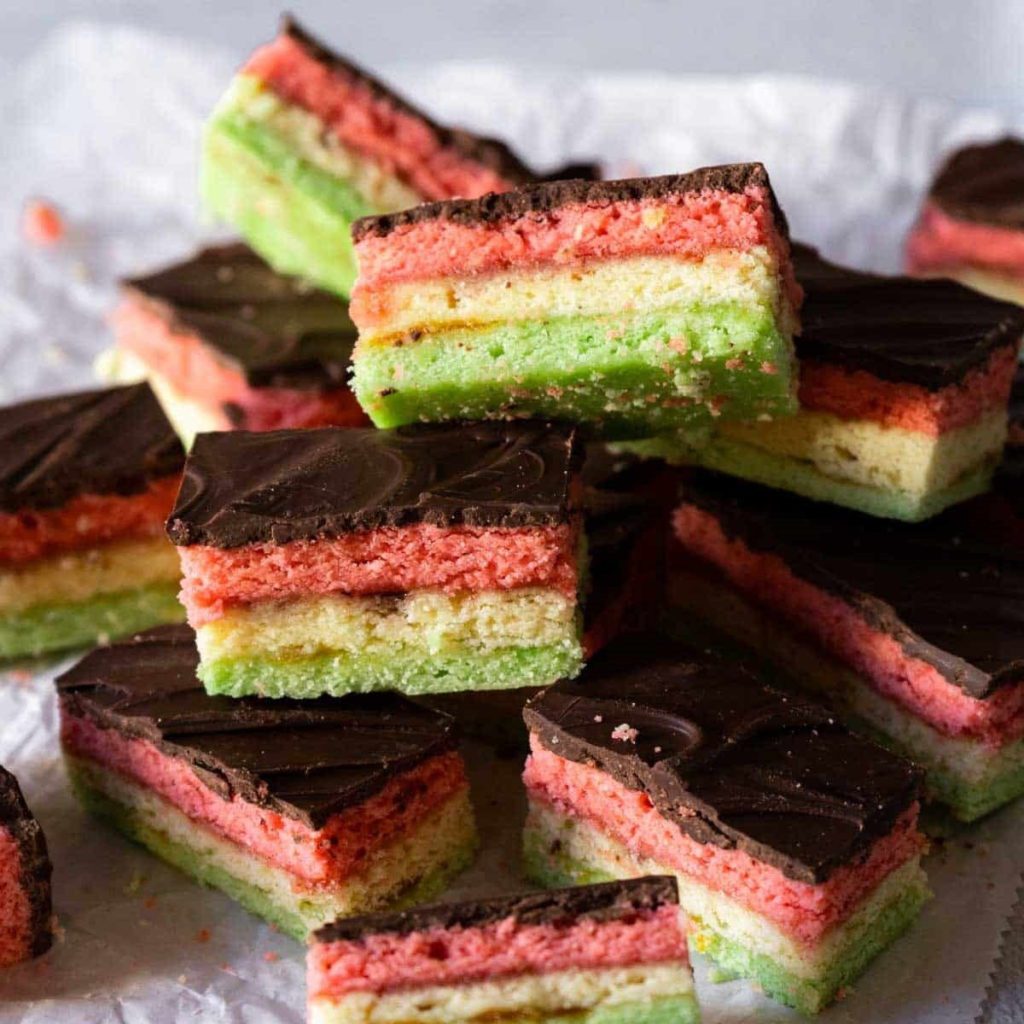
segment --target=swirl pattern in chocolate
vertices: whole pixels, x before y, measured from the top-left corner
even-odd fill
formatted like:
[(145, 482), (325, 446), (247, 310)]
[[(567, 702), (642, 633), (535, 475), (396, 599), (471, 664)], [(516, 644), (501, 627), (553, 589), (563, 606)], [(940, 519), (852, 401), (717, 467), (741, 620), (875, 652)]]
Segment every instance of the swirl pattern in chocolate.
[(668, 876), (650, 876), (641, 878), (542, 892), (413, 908), (409, 910), (339, 919), (315, 932), (316, 942), (356, 941), (368, 935), (385, 934), (405, 935), (434, 929), (477, 928), (510, 920), (520, 927), (539, 926), (554, 924), (571, 925), (581, 920), (603, 923), (620, 920), (640, 912), (678, 905), (678, 886), (675, 878)]
[(344, 387), (356, 334), (345, 302), (296, 278), (277, 273), (246, 245), (236, 243), (203, 249), (189, 259), (149, 275), (122, 282), (125, 294), (162, 318), (176, 332), (194, 336), (209, 348), (217, 360), (241, 374), (251, 386), (307, 390), (320, 390)]
[(876, 629), (891, 636), (909, 656), (924, 661), (969, 695), (982, 700), (1003, 686), (1024, 683), (1024, 552), (955, 508), (924, 523), (913, 524), (881, 519), (711, 474), (701, 474), (686, 485), (683, 499), (713, 514), (727, 535), (756, 551), (779, 555), (794, 574), (851, 604)]
[(43, 831), (27, 805), (15, 776), (0, 765), (0, 828), (6, 829), (19, 851), (21, 881), (29, 904), (30, 955), (34, 957), (43, 954), (52, 944), (52, 908), (51, 885), (52, 868)]
[(383, 788), (389, 780), (442, 752), (453, 749), (457, 742), (454, 722), (447, 716), (391, 694), (307, 700), (209, 697), (195, 675), (198, 662), (194, 633), (186, 626), (157, 627), (114, 645), (94, 650), (56, 680), (62, 715), (82, 717), (129, 737), (149, 740), (167, 755), (187, 762), (205, 785), (226, 799), (237, 796), (319, 829), (334, 813), (361, 802)]
[(799, 881), (819, 883), (866, 851), (917, 800), (921, 777), (909, 763), (848, 732), (824, 708), (760, 684), (748, 670), (658, 636), (625, 636), (595, 657), (578, 680), (560, 682), (528, 703), (523, 714), (529, 730), (545, 749), (571, 761), (595, 766), (629, 789), (645, 792), (659, 812), (698, 842), (742, 851)]
[(931, 187), (930, 199), (946, 213), (960, 219), (1015, 230), (1024, 229), (1024, 141), (1010, 136), (991, 142), (966, 146), (951, 154), (940, 169)]
[(1019, 342), (1024, 329), (1024, 308), (994, 300), (948, 280), (924, 280), (868, 274), (831, 264), (806, 245), (794, 245), (793, 256), (797, 277), (806, 292), (801, 314), (803, 329), (797, 341), (797, 354), (802, 361), (840, 365), (852, 370), (862, 370), (885, 380), (918, 385), (933, 391), (960, 382), (971, 369), (982, 366), (995, 349)]
[(508, 423), (492, 422), (411, 426), (393, 430), (335, 429), (199, 435), (188, 459), (182, 488), (168, 523), (168, 534), (177, 545), (200, 544), (226, 548), (261, 542), (283, 543), (376, 528), (425, 522), (437, 526), (526, 527), (567, 522), (574, 509), (574, 484), (581, 456), (573, 428), (528, 421)]
[(148, 385), (140, 384), (37, 399), (0, 409), (0, 511), (7, 512), (58, 507), (81, 494), (131, 494), (143, 491), (152, 480), (180, 472), (185, 458), (182, 446)]

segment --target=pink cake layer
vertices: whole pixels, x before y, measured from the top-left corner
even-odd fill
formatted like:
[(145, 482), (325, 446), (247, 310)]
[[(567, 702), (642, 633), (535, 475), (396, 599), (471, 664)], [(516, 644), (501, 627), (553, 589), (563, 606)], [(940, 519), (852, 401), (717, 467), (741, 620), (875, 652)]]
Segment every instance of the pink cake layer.
[(490, 192), (503, 192), (515, 187), (516, 182), (506, 181), (501, 175), (444, 144), (425, 121), (371, 90), (365, 81), (339, 67), (331, 67), (314, 59), (297, 41), (284, 34), (255, 52), (242, 70), (266, 83), (280, 98), (315, 115), (344, 146), (378, 163), (384, 172), (395, 176), (418, 192), (424, 200), (440, 200), (459, 197), (474, 198)]
[(413, 832), (433, 811), (467, 786), (463, 763), (457, 752), (441, 753), (388, 782), (380, 791), (360, 804), (333, 815), (321, 829), (314, 829), (295, 819), (250, 802), (235, 794), (228, 800), (208, 788), (186, 761), (166, 755), (148, 740), (126, 737), (113, 729), (102, 728), (89, 720), (63, 713), (61, 725), (62, 746), (69, 754), (94, 762), (155, 792), (192, 820), (201, 823), (245, 849), (312, 885), (337, 884), (359, 874), (372, 854)]
[(688, 551), (719, 568), (734, 586), (782, 618), (831, 654), (852, 667), (880, 693), (945, 735), (974, 739), (996, 748), (1024, 736), (1024, 684), (1003, 687), (987, 699), (976, 699), (945, 678), (931, 665), (911, 655), (891, 636), (875, 628), (854, 606), (795, 575), (782, 558), (773, 554), (753, 551), (741, 540), (727, 537), (714, 515), (686, 503), (674, 513), (675, 533)]
[(851, 916), (887, 875), (922, 851), (925, 843), (917, 828), (918, 808), (916, 804), (901, 817), (889, 834), (876, 842), (861, 860), (838, 868), (827, 881), (816, 885), (787, 878), (780, 870), (757, 860), (740, 850), (699, 843), (659, 813), (645, 793), (629, 789), (597, 768), (564, 759), (544, 748), (534, 735), (523, 778), (531, 799), (572, 817), (581, 818), (626, 847), (634, 855), (654, 861), (732, 899), (759, 914), (800, 943), (811, 947)]
[(1008, 276), (1024, 278), (1024, 232), (996, 226), (985, 225), (957, 219), (950, 216), (933, 203), (927, 203), (907, 242), (907, 266), (910, 273), (932, 275), (955, 271), (965, 265), (996, 270)]
[(493, 223), (467, 224), (443, 217), (402, 225), (384, 235), (366, 234), (355, 244), (360, 270), (349, 309), (360, 329), (388, 321), (388, 294), (375, 294), (382, 286), (397, 282), (452, 276), (469, 277), (543, 265), (571, 266), (593, 261), (657, 255), (698, 262), (710, 253), (725, 250), (744, 252), (763, 244), (778, 256), (792, 308), (798, 308), (803, 294), (792, 273), (787, 242), (778, 232), (767, 192), (760, 186), (751, 186), (741, 193), (710, 189), (704, 191), (609, 203), (570, 203), (556, 210)]
[(0, 825), (0, 967), (11, 965), (29, 957), (32, 941), (32, 908), (22, 880), (21, 849), (6, 826)]
[(0, 563), (19, 565), (50, 555), (83, 549), (110, 541), (162, 536), (180, 481), (179, 475), (154, 480), (146, 491), (132, 495), (102, 494), (82, 494), (57, 508), (0, 513)]
[(805, 358), (801, 361), (799, 395), (801, 408), (830, 413), (843, 419), (872, 421), (886, 427), (894, 427), (936, 437), (944, 432), (969, 425), (989, 411), (1006, 407), (1017, 363), (1019, 342), (994, 350), (985, 364), (970, 371), (961, 382), (933, 391), (914, 384), (888, 381), (862, 370), (854, 370)]
[(282, 544), (262, 543), (231, 549), (197, 546), (179, 548), (183, 573), (181, 598), (194, 629), (222, 617), (229, 606), (256, 602), (335, 593), (362, 595), (403, 593), (421, 589), (439, 589), (450, 593), (528, 587), (554, 588), (572, 599), (577, 593), (576, 529), (569, 525), (514, 529), (459, 527), (444, 528), (422, 523), (404, 527), (360, 531), (335, 538)]
[(364, 426), (367, 420), (349, 389), (344, 386), (322, 391), (250, 386), (242, 373), (219, 360), (202, 339), (186, 331), (174, 329), (165, 317), (140, 300), (127, 297), (110, 317), (118, 347), (133, 354), (181, 395), (210, 408), (223, 418), (222, 429), (233, 427), (222, 407), (228, 403), (239, 407), (243, 428), (256, 431), (341, 426)]
[(437, 928), (406, 934), (386, 933), (371, 935), (357, 941), (336, 941), (313, 946), (308, 959), (308, 990), (313, 997), (339, 997), (355, 992), (384, 992), (423, 986), (452, 985), (534, 973), (603, 969), (669, 962), (687, 963), (686, 937), (678, 906), (666, 906), (653, 910), (640, 910), (622, 919), (602, 922), (581, 918), (571, 924), (524, 925), (511, 918), (476, 928)]

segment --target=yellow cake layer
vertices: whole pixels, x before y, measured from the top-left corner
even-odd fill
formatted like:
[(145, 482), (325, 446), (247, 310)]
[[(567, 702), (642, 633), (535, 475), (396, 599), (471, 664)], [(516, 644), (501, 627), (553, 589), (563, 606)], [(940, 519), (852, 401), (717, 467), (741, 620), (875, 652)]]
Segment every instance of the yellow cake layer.
[(804, 410), (793, 416), (758, 423), (724, 422), (717, 428), (722, 435), (763, 450), (808, 462), (825, 476), (887, 491), (894, 490), (917, 496), (948, 488), (976, 467), (999, 456), (1007, 435), (1007, 418), (1005, 409), (991, 411), (971, 424), (935, 436), (865, 420), (844, 419), (830, 413)]
[(581, 863), (617, 879), (653, 875), (675, 875), (679, 886), (680, 903), (695, 927), (698, 944), (701, 931), (707, 929), (729, 941), (768, 957), (795, 976), (810, 979), (819, 977), (869, 930), (880, 912), (908, 886), (926, 888), (926, 878), (917, 856), (890, 873), (842, 924), (829, 930), (820, 942), (809, 947), (784, 932), (768, 919), (725, 895), (653, 859), (635, 856), (622, 844), (584, 820), (566, 817), (539, 801), (531, 800), (526, 833), (543, 835), (549, 844), (558, 843), (559, 856)]
[(452, 985), (416, 987), (384, 993), (355, 992), (336, 998), (320, 997), (310, 1000), (310, 1024), (449, 1024), (453, 1021), (499, 1021), (524, 1017), (541, 1020), (549, 1013), (560, 1017), (575, 1011), (691, 995), (694, 987), (688, 962), (669, 963), (553, 972)]
[(711, 252), (700, 262), (685, 261), (669, 255), (596, 261), (587, 265), (508, 270), (476, 277), (420, 280), (373, 287), (374, 303), (388, 312), (381, 325), (359, 325), (361, 345), (415, 329), (426, 333), (470, 324), (601, 315), (706, 304), (733, 303), (781, 310), (777, 261), (765, 246), (746, 251), (728, 250)]
[(474, 845), (475, 823), (468, 788), (458, 792), (405, 837), (369, 857), (362, 871), (338, 884), (326, 886), (312, 885), (189, 817), (158, 794), (117, 773), (91, 761), (65, 753), (69, 766), (89, 787), (131, 811), (147, 828), (162, 834), (173, 843), (191, 851), (199, 864), (215, 867), (264, 894), (274, 904), (285, 907), (304, 920), (311, 930), (340, 917), (372, 912), (388, 905), (422, 878), (432, 874), (456, 852)]
[(98, 594), (133, 590), (161, 583), (170, 583), (180, 578), (180, 565), (176, 550), (166, 538), (160, 537), (116, 542), (36, 560), (19, 567), (0, 569), (0, 614), (18, 612), (39, 604), (54, 602), (69, 603), (84, 601)]
[(562, 642), (577, 643), (576, 603), (554, 589), (526, 588), (511, 590), (451, 594), (428, 590), (411, 592), (405, 595), (365, 597), (337, 594), (262, 603), (227, 610), (223, 617), (198, 629), (196, 638), (203, 661), (258, 656), (284, 659), (314, 655), (325, 650), (358, 652), (384, 656), (397, 645), (423, 647), (425, 656), (458, 646), (480, 649), (511, 646), (545, 646)]
[(424, 200), (416, 191), (385, 170), (382, 164), (364, 157), (345, 146), (332, 131), (328, 130), (317, 116), (285, 101), (253, 75), (239, 74), (233, 80), (213, 115), (214, 122), (220, 114), (240, 115), (268, 129), (277, 137), (285, 140), (301, 159), (334, 176), (345, 180), (374, 208), (382, 213), (399, 211), (419, 204)]

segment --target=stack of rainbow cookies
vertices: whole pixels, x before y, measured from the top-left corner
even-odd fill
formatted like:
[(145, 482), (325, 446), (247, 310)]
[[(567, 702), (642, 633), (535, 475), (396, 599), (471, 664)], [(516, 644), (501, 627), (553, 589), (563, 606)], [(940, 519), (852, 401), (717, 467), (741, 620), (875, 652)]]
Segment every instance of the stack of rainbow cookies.
[[(910, 277), (884, 277), (834, 264), (794, 242), (766, 169), (757, 161), (619, 181), (541, 178), (502, 143), (439, 123), (287, 18), (278, 37), (249, 57), (211, 117), (203, 139), (202, 195), (209, 212), (244, 236), (123, 281), (104, 371), (118, 386), (0, 408), (0, 658), (15, 659), (100, 644), (56, 677), (60, 739), (69, 779), (84, 808), (155, 855), (307, 945), (308, 1019), (315, 1024), (686, 1024), (700, 1020), (691, 954), (806, 1015), (826, 1009), (914, 925), (928, 898), (926, 831), (938, 814), (964, 829), (1024, 793), (1024, 537), (1020, 487), (1023, 309), (1024, 227), (1005, 183), (1024, 180), (1024, 147), (1010, 139), (956, 153), (938, 177), (908, 245)], [(0, 768), (0, 967), (44, 953), (53, 937), (48, 848), (13, 776)], [(526, 742), (523, 888), (491, 876), (483, 899), (444, 899), (480, 847), (470, 788), (512, 807), (490, 771), (471, 783), (460, 725), (478, 734), (474, 760)]]

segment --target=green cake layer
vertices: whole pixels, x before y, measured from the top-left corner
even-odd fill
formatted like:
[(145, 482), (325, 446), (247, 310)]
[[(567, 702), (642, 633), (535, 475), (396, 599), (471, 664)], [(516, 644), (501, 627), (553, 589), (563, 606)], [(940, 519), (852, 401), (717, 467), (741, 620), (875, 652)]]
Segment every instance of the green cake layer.
[(987, 491), (993, 475), (993, 466), (985, 464), (967, 474), (951, 486), (922, 494), (913, 494), (899, 490), (885, 490), (825, 475), (811, 463), (715, 434), (695, 444), (685, 437), (662, 436), (627, 444), (622, 447), (642, 457), (662, 458), (672, 463), (698, 465), (777, 489), (786, 490), (811, 499), (832, 503), (879, 517), (918, 522), (931, 518), (947, 508)]
[(429, 654), (420, 649), (397, 646), (386, 656), (375, 657), (348, 653), (324, 653), (290, 660), (250, 659), (224, 659), (201, 663), (198, 674), (209, 693), (233, 696), (260, 695), (270, 697), (309, 698), (324, 694), (340, 696), (350, 693), (395, 691), (409, 695), (452, 693), (469, 690), (493, 690), (547, 686), (560, 679), (574, 677), (582, 669), (582, 651), (578, 645), (556, 644), (546, 646), (497, 648), (485, 651), (467, 650)]
[(148, 586), (139, 589), (100, 594), (81, 602), (40, 604), (0, 618), (0, 659), (24, 658), (106, 642), (161, 624), (184, 622), (185, 612), (178, 600), (179, 584), (175, 582)]
[(216, 116), (205, 131), (201, 181), (202, 199), (210, 212), (234, 226), (257, 253), (279, 272), (303, 277), (326, 289), (348, 296), (356, 277), (356, 263), (350, 235), (350, 223), (359, 216), (374, 213), (346, 183), (297, 155), (284, 140), (254, 121), (227, 113)]
[[(310, 931), (337, 917), (330, 896), (296, 895), (294, 904), (286, 905), (273, 898), (271, 893), (233, 875), (221, 865), (198, 855), (193, 849), (156, 828), (134, 809), (109, 796), (89, 783), (89, 770), (78, 767), (73, 758), (65, 758), (75, 794), (87, 810), (127, 837), (201, 884), (221, 891), (252, 913), (262, 918), (300, 942), (305, 942)], [(388, 906), (396, 909), (417, 904), (436, 897), (448, 887), (455, 877), (471, 865), (475, 852), (475, 843), (470, 843), (459, 850), (453, 850), (451, 858), (443, 867), (421, 879)]]
[[(533, 416), (584, 421), (605, 437), (639, 437), (676, 430), (707, 430), (717, 417), (756, 419), (759, 414), (779, 415), (795, 411), (789, 340), (779, 331), (773, 309), (736, 302), (610, 315), (516, 321), (483, 327), (439, 331), (408, 344), (360, 343), (355, 351), (353, 387), (360, 404), (378, 427), (393, 427), (412, 422), (503, 416)], [(771, 364), (775, 372), (762, 372), (761, 364)], [(686, 339), (686, 346), (672, 345), (678, 339)]]
[[(915, 881), (896, 892), (854, 939), (842, 947), (842, 954), (830, 963), (827, 970), (813, 978), (799, 977), (770, 957), (723, 937), (689, 912), (691, 926), (690, 941), (692, 950), (707, 955), (730, 974), (756, 981), (769, 997), (809, 1015), (816, 1014), (833, 1002), (840, 990), (854, 981), (875, 957), (907, 930), (931, 895), (922, 873)], [(542, 830), (527, 828), (524, 834), (524, 867), (527, 877), (537, 884), (551, 889), (613, 881), (620, 876), (570, 854)]]

